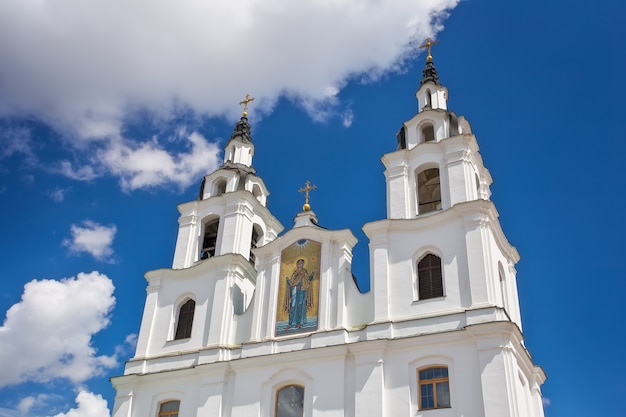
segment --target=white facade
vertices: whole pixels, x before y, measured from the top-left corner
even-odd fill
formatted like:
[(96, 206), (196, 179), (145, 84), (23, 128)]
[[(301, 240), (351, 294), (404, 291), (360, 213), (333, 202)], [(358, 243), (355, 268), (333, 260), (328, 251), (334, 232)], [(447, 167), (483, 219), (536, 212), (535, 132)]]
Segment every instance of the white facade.
[[(417, 97), (421, 111), (403, 125), (397, 150), (382, 157), (387, 184), (387, 218), (363, 226), (370, 241), (371, 290), (361, 294), (351, 274), (352, 249), (357, 240), (349, 230), (327, 230), (319, 227), (313, 211), (300, 212), (292, 229), (280, 236), (283, 227), (266, 208), (268, 190), (252, 169), (253, 148), (247, 119), (243, 116), (225, 149), (225, 165), (205, 178), (198, 200), (180, 205), (179, 233), (172, 268), (147, 272), (147, 297), (135, 356), (126, 365), (124, 375), (111, 379), (117, 393), (112, 417), (158, 417), (160, 406), (175, 400), (181, 417), (270, 417), (287, 415), (278, 394), (289, 386), (302, 395), (294, 409), (305, 417), (432, 416), (543, 417), (540, 387), (546, 376), (533, 362), (524, 345), (517, 292), (515, 264), (520, 256), (503, 235), (490, 194), (491, 178), (478, 152), (478, 146), (467, 121), (447, 110), (447, 90), (439, 84), (433, 63), (428, 61)], [(314, 275), (318, 295), (315, 330), (277, 336), (282, 285), (291, 285), (282, 267), (286, 250), (308, 240), (322, 245)], [(183, 314), (194, 319), (183, 330)]]

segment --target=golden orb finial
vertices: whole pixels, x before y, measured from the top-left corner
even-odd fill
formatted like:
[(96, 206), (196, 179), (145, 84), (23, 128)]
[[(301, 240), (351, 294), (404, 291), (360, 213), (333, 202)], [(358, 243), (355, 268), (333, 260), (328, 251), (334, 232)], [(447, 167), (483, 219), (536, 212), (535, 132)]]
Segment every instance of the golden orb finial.
[(248, 105), (250, 102), (255, 100), (255, 98), (250, 96), (249, 94), (246, 94), (246, 96), (244, 100), (240, 102), (239, 101), (239, 105), (244, 105), (244, 111), (243, 109), (242, 115), (243, 117), (247, 117), (248, 112), (247, 114)]
[(309, 191), (316, 189), (318, 187), (315, 185), (311, 185), (309, 180), (307, 180), (305, 184), (305, 187), (300, 188), (298, 191), (300, 192), (304, 192), (305, 194), (305, 203), (303, 206), (303, 211), (310, 211), (309, 198)]

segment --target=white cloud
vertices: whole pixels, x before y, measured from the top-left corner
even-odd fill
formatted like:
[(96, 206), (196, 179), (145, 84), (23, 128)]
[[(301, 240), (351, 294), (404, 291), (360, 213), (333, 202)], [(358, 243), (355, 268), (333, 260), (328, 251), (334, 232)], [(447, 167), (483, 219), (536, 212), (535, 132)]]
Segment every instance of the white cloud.
[(99, 176), (95, 171), (93, 167), (88, 165), (75, 169), (70, 161), (65, 160), (60, 162), (59, 172), (66, 177), (81, 181), (90, 181)]
[(138, 336), (137, 334), (134, 333), (127, 335), (125, 339), (124, 344), (116, 346), (116, 354), (119, 356), (126, 356), (131, 355), (135, 352)]
[(546, 397), (542, 397), (542, 403), (544, 407), (547, 407), (551, 405), (551, 401), (550, 399)]
[(108, 171), (120, 177), (122, 188), (127, 191), (140, 188), (171, 184), (184, 188), (206, 173), (218, 168), (220, 150), (216, 144), (208, 142), (203, 136), (196, 132), (189, 134), (182, 132), (180, 140), (184, 141), (188, 148), (188, 152), (180, 152), (173, 155), (167, 152), (158, 142), (156, 138), (149, 142), (137, 145), (120, 141), (113, 141), (108, 148), (100, 151), (98, 159)]
[(351, 126), (354, 118), (354, 115), (351, 109), (348, 109), (343, 113), (342, 118), (342, 125), (347, 128)]
[(99, 260), (110, 260), (113, 254), (113, 250), (111, 246), (117, 230), (115, 225), (108, 226), (104, 226), (94, 222), (87, 220), (83, 222), (83, 226), (72, 225), (70, 230), (72, 237), (63, 241), (64, 246), (66, 246), (74, 253), (86, 252), (90, 254), (95, 258)]
[(71, 188), (63, 188), (57, 187), (52, 190), (48, 192), (48, 195), (53, 201), (58, 203), (63, 202), (66, 194)]
[(78, 394), (76, 398), (77, 408), (72, 409), (66, 413), (60, 413), (55, 415), (54, 417), (109, 417), (110, 415), (106, 401), (101, 395), (82, 390)]
[(14, 154), (22, 154), (32, 158), (33, 157), (31, 131), (25, 128), (13, 127), (8, 127), (0, 126), (0, 159), (12, 156)]
[(109, 314), (115, 303), (113, 283), (107, 276), (96, 272), (78, 274), (76, 278), (68, 278), (60, 280), (33, 280), (25, 285), (21, 301), (10, 308), (7, 312), (5, 321), (0, 330), (0, 387), (28, 381), (45, 382), (58, 378), (65, 378), (75, 383), (79, 383), (102, 373), (104, 369), (116, 366), (118, 362), (114, 356), (98, 355), (96, 349), (91, 346), (93, 336), (109, 324)]
[(209, 2), (198, 0), (181, 0), (174, 3), (143, 0), (85, 2), (81, 0), (49, 2), (26, 2), (22, 0), (4, 0), (0, 5), (0, 77), (4, 80), (0, 88), (0, 114), (33, 114), (57, 128), (70, 131), (84, 138), (99, 138), (119, 132), (124, 117), (130, 109), (147, 107), (157, 112), (169, 113), (174, 100), (200, 113), (215, 115), (238, 113), (237, 100), (247, 92), (252, 93), (267, 111), (280, 94), (319, 101), (333, 98), (349, 77), (375, 77), (391, 69), (413, 48), (410, 44), (440, 30), (441, 19), (459, 0), (400, 0), (390, 1), (364, 0), (288, 2), (280, 0), (234, 0), (227, 2)]
[(18, 403), (17, 410), (22, 414), (27, 414), (36, 402), (36, 397), (34, 396), (29, 396), (24, 398)]
[[(268, 114), (282, 95), (302, 106), (314, 120), (337, 118), (345, 125), (352, 119), (342, 114), (338, 93), (349, 80), (372, 80), (387, 72), (401, 69), (403, 60), (414, 53), (418, 42), (442, 29), (441, 21), (460, 0), (351, 0), (335, 1), (233, 0), (226, 2), (195, 0), (164, 1), (140, 0), (85, 1), (73, 0), (46, 2), (5, 0), (0, 3), (0, 104), (0, 117), (29, 117), (42, 121), (65, 135), (64, 146), (79, 149), (85, 158), (60, 163), (57, 171), (76, 180), (90, 180), (103, 175), (118, 175), (125, 190), (173, 184), (184, 187), (190, 183), (190, 176), (200, 173), (213, 163), (192, 153), (174, 153), (154, 142), (136, 142), (124, 136), (124, 125), (138, 111), (146, 111), (152, 120), (170, 120), (180, 108), (195, 115), (236, 117), (241, 110), (237, 103), (247, 92), (256, 97), (250, 117)], [(191, 145), (208, 153), (215, 151), (205, 140), (196, 141), (190, 136)]]

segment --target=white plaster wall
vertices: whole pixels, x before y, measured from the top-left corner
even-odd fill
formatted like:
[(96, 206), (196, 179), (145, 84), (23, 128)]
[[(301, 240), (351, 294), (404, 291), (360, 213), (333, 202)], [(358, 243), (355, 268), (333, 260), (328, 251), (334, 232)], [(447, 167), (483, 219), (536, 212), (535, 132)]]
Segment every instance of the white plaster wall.
[[(202, 416), (246, 417), (250, 416), (273, 417), (276, 391), (285, 385), (298, 384), (305, 388), (304, 412), (305, 417), (352, 416), (366, 417), (427, 416), (435, 415), (444, 417), (473, 416), (498, 417), (539, 417), (531, 405), (533, 395), (527, 374), (516, 363), (519, 346), (512, 342), (517, 335), (488, 324), (480, 326), (480, 334), (462, 330), (450, 333), (386, 340), (375, 340), (317, 348), (311, 348), (276, 354), (185, 368), (180, 370), (139, 376), (131, 375), (113, 380), (118, 392), (113, 417), (150, 416), (160, 401), (173, 398), (181, 400), (181, 417)], [(435, 365), (448, 366), (451, 398), (451, 409), (418, 410), (418, 369)], [(527, 382), (523, 386), (520, 382), (520, 375)], [(129, 391), (135, 400), (131, 406)]]
[[(365, 224), (364, 230), (370, 239), (370, 256), (372, 272), (371, 290), (375, 308), (375, 321), (394, 320), (448, 314), (463, 310), (488, 306), (501, 306), (497, 269), (499, 260), (506, 264), (515, 262), (516, 251), (504, 240), (492, 210), (492, 202), (476, 201), (462, 204), (446, 211), (436, 212), (410, 220), (387, 220)], [(420, 300), (418, 294), (417, 263), (426, 253), (432, 253), (442, 258), (444, 297)], [(513, 310), (512, 319), (518, 318), (515, 308), (516, 291), (511, 277), (507, 275), (509, 286), (508, 293)], [(510, 252), (506, 257), (504, 251)]]

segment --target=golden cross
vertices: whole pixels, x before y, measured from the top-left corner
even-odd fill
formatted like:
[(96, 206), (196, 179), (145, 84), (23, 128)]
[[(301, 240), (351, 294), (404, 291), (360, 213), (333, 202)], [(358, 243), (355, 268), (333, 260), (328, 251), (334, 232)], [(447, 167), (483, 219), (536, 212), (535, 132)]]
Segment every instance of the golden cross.
[(309, 180), (307, 180), (305, 184), (306, 184), (305, 187), (299, 189), (298, 191), (300, 192), (304, 192), (305, 194), (305, 203), (303, 207), (304, 210), (306, 211), (310, 210), (309, 201), (309, 191), (316, 189), (318, 187), (315, 185), (311, 185)]
[(431, 50), (431, 46), (432, 46), (438, 43), (440, 41), (436, 40), (433, 41), (429, 38), (427, 38), (424, 44), (419, 46), (420, 50), (421, 49), (427, 48), (428, 53), (427, 58), (428, 62), (432, 60)]
[(244, 109), (242, 115), (242, 116), (246, 117), (247, 115), (248, 104), (252, 101), (256, 100), (255, 99), (254, 97), (250, 97), (249, 93), (248, 95), (247, 93), (246, 96), (244, 100), (240, 102), (239, 101), (239, 105), (244, 105)]

